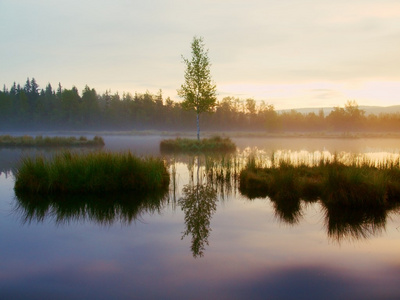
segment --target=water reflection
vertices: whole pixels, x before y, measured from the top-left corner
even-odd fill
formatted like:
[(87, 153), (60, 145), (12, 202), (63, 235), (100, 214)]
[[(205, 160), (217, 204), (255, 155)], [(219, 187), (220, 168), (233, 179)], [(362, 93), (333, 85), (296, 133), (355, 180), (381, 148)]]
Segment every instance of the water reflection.
[[(217, 201), (226, 199), (230, 195), (237, 192), (239, 174), (246, 161), (244, 153), (206, 153), (208, 154), (192, 155), (183, 154), (166, 156), (170, 165), (172, 198), (176, 200), (176, 194), (180, 191), (181, 196), (177, 202), (184, 214), (185, 230), (183, 233), (182, 239), (187, 236), (191, 236), (191, 250), (194, 257), (203, 257), (205, 248), (209, 243), (209, 238), (211, 230), (211, 219), (217, 208)], [(186, 180), (187, 184), (179, 187), (179, 176), (186, 177), (181, 170), (180, 174), (177, 170), (179, 164), (183, 164), (187, 172)]]
[[(185, 182), (189, 182), (189, 184), (195, 184), (193, 182), (206, 183), (213, 186), (219, 198), (224, 199), (229, 195), (237, 193), (239, 173), (244, 166), (246, 159), (243, 153), (231, 153), (229, 154), (209, 154), (192, 156), (190, 155), (174, 155), (165, 157), (169, 161), (171, 178), (170, 182), (172, 183), (171, 189), (175, 192), (179, 189), (178, 184), (180, 178), (183, 178)], [(184, 165), (184, 167), (187, 171), (187, 174), (183, 174), (182, 170), (179, 171), (177, 165)]]
[(200, 257), (204, 255), (205, 245), (209, 245), (208, 239), (211, 231), (211, 216), (215, 213), (216, 209), (217, 194), (215, 190), (211, 185), (205, 184), (196, 184), (194, 185), (185, 185), (182, 191), (184, 196), (178, 200), (178, 202), (182, 209), (185, 215), (184, 219), (185, 223), (185, 230), (183, 234), (182, 239), (186, 236), (191, 236), (191, 250), (194, 257)]
[[(311, 154), (287, 153), (276, 151), (268, 160), (262, 152), (256, 153), (256, 158), (263, 162), (262, 168), (251, 167), (245, 171), (246, 176), (242, 176), (241, 186), (239, 187), (240, 193), (250, 199), (259, 198), (268, 198), (272, 204), (277, 218), (283, 223), (293, 225), (299, 223), (303, 216), (303, 207), (310, 202), (318, 202), (324, 213), (324, 220), (328, 238), (336, 242), (351, 241), (365, 239), (381, 235), (385, 231), (388, 213), (397, 208), (399, 203), (396, 185), (392, 184), (385, 175), (384, 170), (397, 170), (399, 163), (398, 155), (386, 155), (379, 152), (373, 160), (373, 155), (367, 155), (344, 153), (332, 156)], [(327, 162), (332, 160), (343, 162), (343, 166), (347, 163), (352, 165), (351, 169), (343, 167), (338, 168), (334, 167), (323, 173), (320, 168)], [(397, 180), (397, 176), (393, 176), (391, 180)], [(364, 172), (368, 167), (371, 173)], [(378, 166), (383, 167), (380, 172)]]
[[(345, 210), (341, 207), (324, 207), (320, 192), (316, 193), (300, 191), (300, 197), (284, 197), (289, 188), (277, 196), (266, 193), (259, 199), (252, 201), (244, 199), (234, 185), (238, 183), (221, 174), (230, 174), (222, 165), (229, 165), (226, 158), (207, 158), (200, 156), (199, 163), (192, 157), (176, 157), (175, 172), (176, 181), (171, 180), (171, 193), (176, 194), (176, 201), (154, 198), (137, 202), (136, 195), (111, 195), (107, 197), (63, 197), (55, 199), (24, 197), (13, 199), (13, 178), (0, 174), (0, 223), (2, 242), (0, 272), (0, 299), (28, 299), (73, 298), (98, 299), (111, 298), (126, 299), (134, 297), (142, 299), (202, 299), (207, 298), (230, 299), (399, 299), (400, 289), (398, 282), (400, 272), (398, 255), (400, 214), (395, 209), (379, 211)], [(209, 214), (207, 243), (203, 241), (202, 258), (193, 259), (190, 249), (192, 235), (184, 221), (193, 211), (183, 209), (185, 198), (201, 203), (196, 196), (208, 188), (206, 194), (213, 194), (211, 187), (217, 192), (216, 209)], [(0, 153), (0, 170), (10, 170), (16, 166), (20, 156), (20, 151), (3, 149)], [(141, 143), (132, 137), (115, 140), (115, 152)], [(268, 154), (269, 149), (284, 149), (273, 139), (264, 140)], [(118, 220), (130, 224), (141, 217), (151, 222), (134, 226), (120, 226)], [(295, 148), (294, 139), (284, 142), (291, 151), (305, 149), (302, 145)], [(142, 154), (158, 151), (158, 143), (154, 142), (155, 150), (144, 148)], [(295, 226), (282, 226), (274, 220), (274, 214), (281, 221)], [(193, 181), (189, 177), (188, 161), (193, 165)], [(18, 216), (10, 214), (10, 204), (14, 208), (19, 207)], [(309, 206), (305, 196), (309, 194), (315, 203)], [(311, 152), (326, 145), (324, 139), (319, 147), (309, 147)], [(71, 226), (55, 226), (55, 222), (63, 223), (71, 222)], [(367, 239), (368, 242), (354, 244), (354, 239)], [(29, 226), (21, 226), (21, 220), (33, 223)], [(381, 141), (374, 140), (369, 144), (381, 146)], [(255, 145), (260, 147), (263, 142), (253, 139)], [(237, 154), (237, 159), (245, 159), (241, 152)], [(147, 216), (147, 212), (154, 213), (152, 219)], [(199, 165), (199, 180), (197, 181), (197, 165)], [(189, 233), (180, 241), (184, 231)], [(235, 178), (233, 170), (229, 178)], [(331, 293), (340, 287), (339, 293)], [(336, 151), (334, 146), (327, 150)], [(383, 237), (373, 238), (381, 233)], [(37, 226), (33, 222), (43, 222)], [(162, 217), (156, 215), (160, 210)]]
[[(261, 198), (266, 197), (273, 205), (275, 215), (278, 220), (286, 224), (293, 225), (297, 224), (303, 219), (303, 209), (308, 203), (316, 201), (319, 203), (323, 212), (324, 222), (328, 238), (338, 243), (346, 241), (353, 241), (367, 239), (381, 235), (385, 231), (387, 220), (389, 213), (398, 211), (398, 205), (376, 206), (372, 207), (368, 206), (346, 206), (335, 204), (329, 204), (322, 198), (311, 200), (306, 199), (301, 197), (299, 193), (296, 189), (289, 189), (288, 186), (282, 186), (279, 192), (271, 194), (268, 193)], [(250, 200), (254, 199), (253, 195), (247, 195), (242, 191)]]
[(42, 222), (50, 220), (58, 224), (87, 221), (93, 222), (102, 225), (111, 225), (118, 221), (128, 225), (146, 213), (158, 213), (164, 208), (167, 197), (167, 191), (148, 194), (129, 193), (106, 195), (60, 195), (56, 196), (52, 195), (48, 196), (16, 193), (16, 201), (15, 212), (21, 216), (23, 223)]
[[(227, 199), (229, 194), (239, 192), (249, 199), (260, 198), (265, 198), (269, 200), (274, 210), (275, 217), (281, 222), (291, 225), (299, 224), (303, 220), (304, 214), (304, 207), (310, 202), (318, 202), (323, 212), (324, 222), (328, 238), (339, 243), (343, 241), (365, 239), (380, 235), (384, 232), (388, 213), (395, 207), (378, 207), (371, 209), (362, 207), (352, 208), (334, 205), (327, 205), (322, 192), (308, 184), (300, 190), (293, 178), (280, 174), (274, 178), (275, 186), (264, 189), (256, 189), (256, 192), (238, 189), (239, 175), (240, 171), (246, 164), (250, 151), (226, 155), (175, 156), (166, 158), (170, 161), (171, 184), (168, 198), (168, 191), (164, 193), (147, 195), (128, 194), (101, 196), (63, 196), (53, 197), (16, 195), (16, 211), (21, 215), (21, 219), (26, 223), (51, 220), (58, 224), (80, 221), (90, 221), (103, 225), (110, 225), (116, 222), (130, 224), (143, 214), (160, 212), (165, 206), (167, 199), (172, 199), (171, 204), (174, 209), (180, 207), (184, 215), (184, 229), (182, 238), (191, 237), (191, 250), (194, 257), (203, 257), (208, 244), (212, 229), (211, 220), (217, 209), (218, 200)], [(310, 162), (317, 162), (322, 156), (315, 153), (306, 155), (302, 159), (297, 151), (294, 156), (299, 163)], [(266, 153), (260, 151), (256, 154), (261, 159), (271, 158), (270, 164), (274, 164), (280, 161), (277, 155), (267, 157)], [(282, 152), (277, 152), (282, 159)], [(182, 167), (187, 171), (182, 173)]]
[(338, 205), (323, 205), (323, 209), (325, 216), (325, 224), (327, 232), (329, 238), (339, 243), (343, 241), (352, 241), (366, 239), (381, 235), (385, 230), (388, 210), (382, 207), (355, 209), (344, 208)]
[(301, 207), (300, 198), (290, 195), (284, 192), (283, 195), (279, 194), (272, 198), (270, 198), (274, 208), (276, 217), (286, 223), (292, 225), (299, 223), (300, 220), (303, 214), (302, 215)]
[(196, 180), (194, 180), (194, 170), (193, 165), (189, 165), (190, 180), (188, 184), (183, 187), (182, 192), (183, 196), (177, 201), (184, 213), (185, 230), (183, 233), (182, 239), (186, 236), (191, 236), (191, 250), (194, 257), (200, 257), (204, 255), (205, 246), (209, 244), (208, 240), (211, 230), (211, 219), (217, 208), (217, 192), (209, 180), (208, 182), (202, 184), (202, 178), (200, 175), (200, 167), (199, 158), (197, 155), (196, 159), (197, 165)]

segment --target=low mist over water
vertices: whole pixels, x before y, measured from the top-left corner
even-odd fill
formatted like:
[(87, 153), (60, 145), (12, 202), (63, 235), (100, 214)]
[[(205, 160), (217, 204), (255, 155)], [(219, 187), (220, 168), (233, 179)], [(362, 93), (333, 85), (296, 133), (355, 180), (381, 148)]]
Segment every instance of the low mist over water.
[[(163, 154), (158, 148), (163, 136), (103, 135), (106, 151), (130, 151), (140, 156), (154, 155), (164, 158), (171, 176), (169, 191), (165, 195), (118, 193), (87, 196), (80, 195), (38, 196), (15, 195), (14, 189), (14, 174), (22, 156), (40, 154), (49, 157), (60, 150), (0, 148), (0, 224), (2, 240), (0, 271), (0, 299), (56, 298), (61, 299), (133, 299), (177, 299), (250, 299), (394, 299), (400, 296), (398, 281), (399, 224), (400, 220), (399, 209), (354, 211), (323, 206), (319, 200), (293, 202), (283, 199), (264, 197), (250, 197), (239, 191), (238, 173), (245, 165), (250, 152), (267, 161), (270, 157), (287, 156), (296, 159), (301, 156), (312, 158), (319, 154), (350, 156), (365, 155), (372, 158), (399, 157), (400, 142), (396, 139), (372, 139), (232, 138), (238, 147), (237, 152), (229, 154)], [(78, 152), (93, 150), (73, 149)]]

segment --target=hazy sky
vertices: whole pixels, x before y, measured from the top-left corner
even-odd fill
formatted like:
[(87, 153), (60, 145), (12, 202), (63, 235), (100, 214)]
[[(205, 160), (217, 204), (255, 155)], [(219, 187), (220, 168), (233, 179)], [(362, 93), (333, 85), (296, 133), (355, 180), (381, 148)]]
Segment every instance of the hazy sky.
[(0, 53), (0, 84), (10, 87), (13, 82), (24, 84), (27, 78), (34, 77), (42, 89), (50, 82), (54, 88), (60, 82), (66, 88), (77, 87), (80, 91), (87, 85), (100, 93), (110, 90), (114, 92), (155, 93), (161, 88), (164, 96), (178, 101), (177, 90), (183, 82), (184, 65), (180, 56), (190, 57), (190, 45), (195, 35), (203, 37), (212, 63), (211, 74), (217, 86), (219, 99), (229, 96), (262, 100), (275, 105), (276, 109), (305, 107), (342, 106), (348, 100), (356, 100), (359, 105), (381, 105), (386, 106), (400, 104), (400, 0), (394, 0), (289, 0), (146, 0), (70, 0), (66, 1), (48, 0), (0, 0), (0, 32), (1, 36)]

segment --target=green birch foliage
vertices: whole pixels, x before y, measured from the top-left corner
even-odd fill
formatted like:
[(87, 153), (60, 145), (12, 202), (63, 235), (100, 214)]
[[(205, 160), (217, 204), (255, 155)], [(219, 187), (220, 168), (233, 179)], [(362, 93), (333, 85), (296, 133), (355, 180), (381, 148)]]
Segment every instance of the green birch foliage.
[(216, 91), (216, 86), (211, 79), (210, 68), (211, 65), (208, 56), (208, 50), (204, 49), (203, 37), (194, 37), (191, 45), (192, 51), (192, 58), (190, 60), (182, 56), (184, 62), (186, 66), (185, 75), (184, 73), (185, 82), (178, 91), (178, 95), (183, 98), (182, 107), (187, 110), (194, 110), (198, 115), (204, 112), (212, 112), (217, 104)]

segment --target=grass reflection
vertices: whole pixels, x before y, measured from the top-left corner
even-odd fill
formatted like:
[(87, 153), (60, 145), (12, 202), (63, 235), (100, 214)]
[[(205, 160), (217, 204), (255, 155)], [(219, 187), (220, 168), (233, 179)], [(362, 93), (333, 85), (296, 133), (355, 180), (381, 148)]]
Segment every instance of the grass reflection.
[(345, 240), (358, 240), (371, 238), (371, 237), (380, 235), (385, 229), (388, 212), (389, 210), (382, 207), (378, 208), (350, 209), (345, 209), (338, 205), (323, 205), (323, 209), (325, 216), (325, 224), (327, 231), (328, 237), (339, 243)]
[(45, 196), (17, 194), (17, 209), (24, 222), (41, 222), (50, 219), (58, 223), (65, 223), (77, 221), (91, 221), (104, 225), (110, 225), (117, 221), (129, 224), (143, 214), (158, 212), (162, 209), (168, 198), (173, 200), (172, 204), (181, 209), (184, 215), (184, 228), (181, 239), (191, 238), (191, 251), (194, 257), (203, 257), (208, 245), (212, 229), (211, 220), (217, 209), (217, 202), (238, 191), (249, 199), (260, 197), (269, 199), (277, 219), (286, 224), (296, 225), (303, 219), (303, 209), (309, 202), (317, 202), (322, 208), (327, 237), (337, 242), (370, 238), (381, 234), (385, 229), (388, 213), (398, 208), (400, 201), (400, 173), (398, 161), (387, 161), (379, 164), (359, 158), (351, 160), (349, 156), (337, 158), (314, 154), (305, 158), (295, 155), (295, 163), (277, 158), (283, 153), (268, 155), (260, 151), (254, 159), (249, 152), (245, 152), (193, 155), (187, 154), (166, 156), (170, 175), (169, 188), (162, 192), (143, 195), (139, 194), (114, 194), (106, 196), (94, 195), (61, 195)]
[(293, 225), (299, 223), (302, 216), (301, 206), (301, 202), (299, 198), (294, 195), (290, 195), (290, 193), (285, 193), (285, 195), (280, 194), (270, 199), (273, 204), (275, 212), (275, 215), (278, 219), (283, 221), (288, 224)]
[[(218, 196), (222, 199), (237, 191), (238, 181), (240, 171), (243, 167), (245, 161), (240, 153), (216, 153), (212, 154), (208, 153), (199, 155), (177, 154), (166, 156), (166, 160), (168, 161), (171, 185), (170, 187), (173, 192), (173, 198), (175, 198), (175, 194), (182, 189), (182, 186), (179, 187), (179, 179), (182, 179), (192, 185), (198, 183), (211, 185), (216, 191)], [(185, 172), (179, 172), (177, 165), (184, 165)]]
[(324, 213), (325, 224), (328, 237), (338, 242), (345, 240), (365, 239), (381, 234), (385, 229), (387, 214), (400, 204), (400, 174), (398, 161), (386, 159), (378, 163), (359, 156), (344, 154), (331, 156), (324, 153), (301, 156), (297, 153), (294, 157), (294, 162), (290, 162), (290, 156), (274, 153), (268, 156), (260, 150), (254, 157), (247, 151), (240, 153), (219, 155), (179, 156), (174, 156), (174, 161), (183, 160), (187, 169), (189, 183), (180, 188), (182, 196), (177, 202), (185, 214), (185, 229), (183, 237), (192, 236), (192, 252), (195, 257), (202, 256), (208, 243), (211, 227), (210, 220), (215, 212), (217, 199), (224, 199), (229, 194), (237, 190), (243, 195), (250, 199), (261, 197), (270, 199), (276, 218), (285, 224), (294, 225), (299, 224), (304, 215), (303, 209), (309, 203), (318, 202)]
[(16, 205), (15, 210), (21, 217), (23, 223), (42, 222), (47, 220), (51, 220), (58, 224), (62, 224), (74, 222), (88, 221), (103, 225), (111, 225), (117, 221), (129, 225), (143, 214), (160, 212), (166, 202), (168, 190), (160, 191), (142, 194), (140, 193), (126, 193), (106, 195), (41, 195), (16, 192)]

